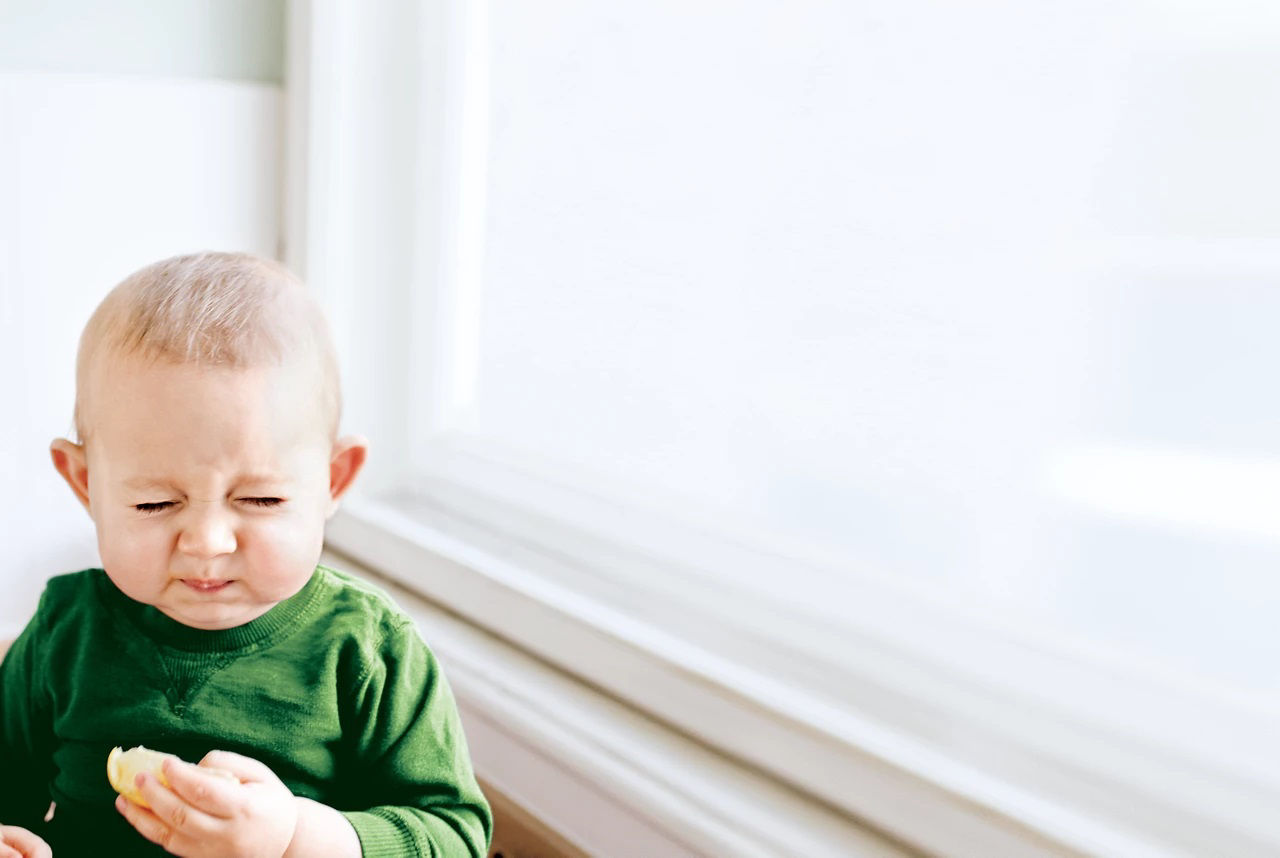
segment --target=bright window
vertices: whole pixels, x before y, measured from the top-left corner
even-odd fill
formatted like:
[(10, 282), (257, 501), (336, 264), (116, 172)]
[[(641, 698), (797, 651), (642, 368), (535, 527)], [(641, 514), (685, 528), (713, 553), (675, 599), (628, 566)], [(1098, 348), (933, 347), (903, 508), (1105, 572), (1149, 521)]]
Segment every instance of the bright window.
[[(807, 3), (563, 3), (451, 5), (425, 64), (447, 70), (417, 101), (416, 132), (440, 144), (417, 154), (417, 238), (440, 256), (416, 250), (405, 462), (374, 494), (348, 550), (378, 528), (374, 505), (430, 529), (453, 574), (483, 566), (473, 551), (511, 566), (505, 584), (706, 678), (842, 747), (858, 748), (990, 805), (1074, 847), (1215, 848), (1237, 854), (1280, 844), (1268, 807), (1279, 791), (1269, 730), (1280, 695), (1274, 606), (1280, 598), (1280, 407), (1272, 390), (1280, 309), (1279, 173), (1280, 15), (1267, 3), (1087, 4)], [(540, 647), (549, 626), (485, 611), (484, 595), (423, 570), (410, 581), (559, 662), (593, 676), (595, 654)], [(839, 778), (822, 779), (800, 766), (799, 785), (865, 818), (878, 818)], [(697, 706), (657, 703), (662, 715), (699, 731)], [(750, 731), (710, 739), (750, 758)], [(952, 781), (940, 759), (982, 776)]]
[[(642, 12), (619, 5), (569, 2), (489, 9), (485, 101), (467, 146), (463, 212), (483, 216), (462, 267), (455, 359), (462, 365), (449, 431), (503, 447), (512, 460), (533, 459), (602, 495), (707, 517), (726, 529), (778, 536), (834, 559), (1192, 671), (1261, 691), (1280, 691), (1271, 651), (1280, 523), (1278, 400), (1266, 392), (1278, 364), (1280, 180), (1271, 153), (1280, 149), (1280, 119), (1267, 107), (1280, 89), (1256, 58), (1280, 33), (1280, 19), (1261, 34), (1251, 17), (1221, 24), (1218, 7), (1158, 13), (1134, 3), (1053, 12), (929, 3), (646, 4)], [(825, 613), (857, 595), (837, 572), (810, 592), (813, 609)], [(773, 586), (725, 568), (726, 582)], [(1186, 635), (1209, 622), (1214, 635)]]

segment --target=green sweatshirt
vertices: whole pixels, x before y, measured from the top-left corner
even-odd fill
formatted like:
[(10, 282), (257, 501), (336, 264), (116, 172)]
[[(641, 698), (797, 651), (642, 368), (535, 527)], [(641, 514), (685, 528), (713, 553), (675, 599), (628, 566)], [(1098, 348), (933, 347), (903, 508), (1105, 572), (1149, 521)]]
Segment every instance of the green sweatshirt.
[[(251, 623), (223, 631), (193, 630), (122, 594), (99, 568), (51, 579), (34, 617), (0, 665), (0, 823), (27, 827), (50, 842), (56, 858), (166, 855), (135, 832), (113, 807), (115, 795), (106, 778), (105, 763), (111, 747), (143, 745), (197, 762), (213, 748), (236, 752), (265, 762), (294, 793), (337, 808), (352, 822), (366, 856), (484, 856), (491, 833), (491, 811), (475, 780), (453, 696), (439, 666), (409, 620), (381, 590), (320, 565), (304, 589)], [(42, 822), (51, 801), (56, 805), (51, 822)]]

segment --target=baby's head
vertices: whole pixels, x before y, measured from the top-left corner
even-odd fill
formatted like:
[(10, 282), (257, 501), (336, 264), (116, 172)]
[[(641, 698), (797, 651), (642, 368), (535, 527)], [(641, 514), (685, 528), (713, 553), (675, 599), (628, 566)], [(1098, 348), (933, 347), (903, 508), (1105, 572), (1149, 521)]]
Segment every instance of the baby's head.
[(76, 440), (55, 439), (50, 450), (55, 464), (95, 522), (102, 565), (111, 579), (125, 594), (191, 627), (227, 629), (255, 619), (304, 587), (321, 555), (324, 523), (364, 463), (367, 447), (363, 438), (337, 438), (341, 398), (335, 357), (324, 317), (301, 283), (279, 264), (245, 254), (205, 253), (162, 260), (128, 277), (105, 298), (85, 327), (77, 359)]

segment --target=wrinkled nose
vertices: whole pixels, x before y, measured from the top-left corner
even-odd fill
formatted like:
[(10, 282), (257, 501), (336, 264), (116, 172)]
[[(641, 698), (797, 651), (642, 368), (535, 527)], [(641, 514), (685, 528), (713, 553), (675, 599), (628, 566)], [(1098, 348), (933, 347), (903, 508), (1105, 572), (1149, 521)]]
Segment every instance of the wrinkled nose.
[(178, 550), (182, 553), (201, 558), (210, 558), (234, 552), (237, 544), (233, 522), (230, 516), (216, 508), (188, 510), (178, 541)]

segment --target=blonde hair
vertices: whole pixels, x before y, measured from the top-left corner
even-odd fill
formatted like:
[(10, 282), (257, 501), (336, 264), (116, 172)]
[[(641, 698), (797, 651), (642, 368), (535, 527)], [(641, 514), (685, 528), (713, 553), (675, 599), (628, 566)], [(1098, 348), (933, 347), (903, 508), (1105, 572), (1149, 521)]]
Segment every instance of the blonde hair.
[(205, 252), (163, 259), (134, 273), (111, 290), (92, 315), (81, 336), (77, 360), (77, 389), (74, 422), (80, 444), (88, 439), (85, 402), (90, 370), (100, 361), (118, 356), (186, 364), (240, 368), (276, 365), (309, 350), (315, 357), (320, 382), (321, 414), (327, 419), (330, 438), (336, 437), (341, 410), (341, 392), (336, 356), (322, 311), (300, 281), (280, 263), (245, 253)]

